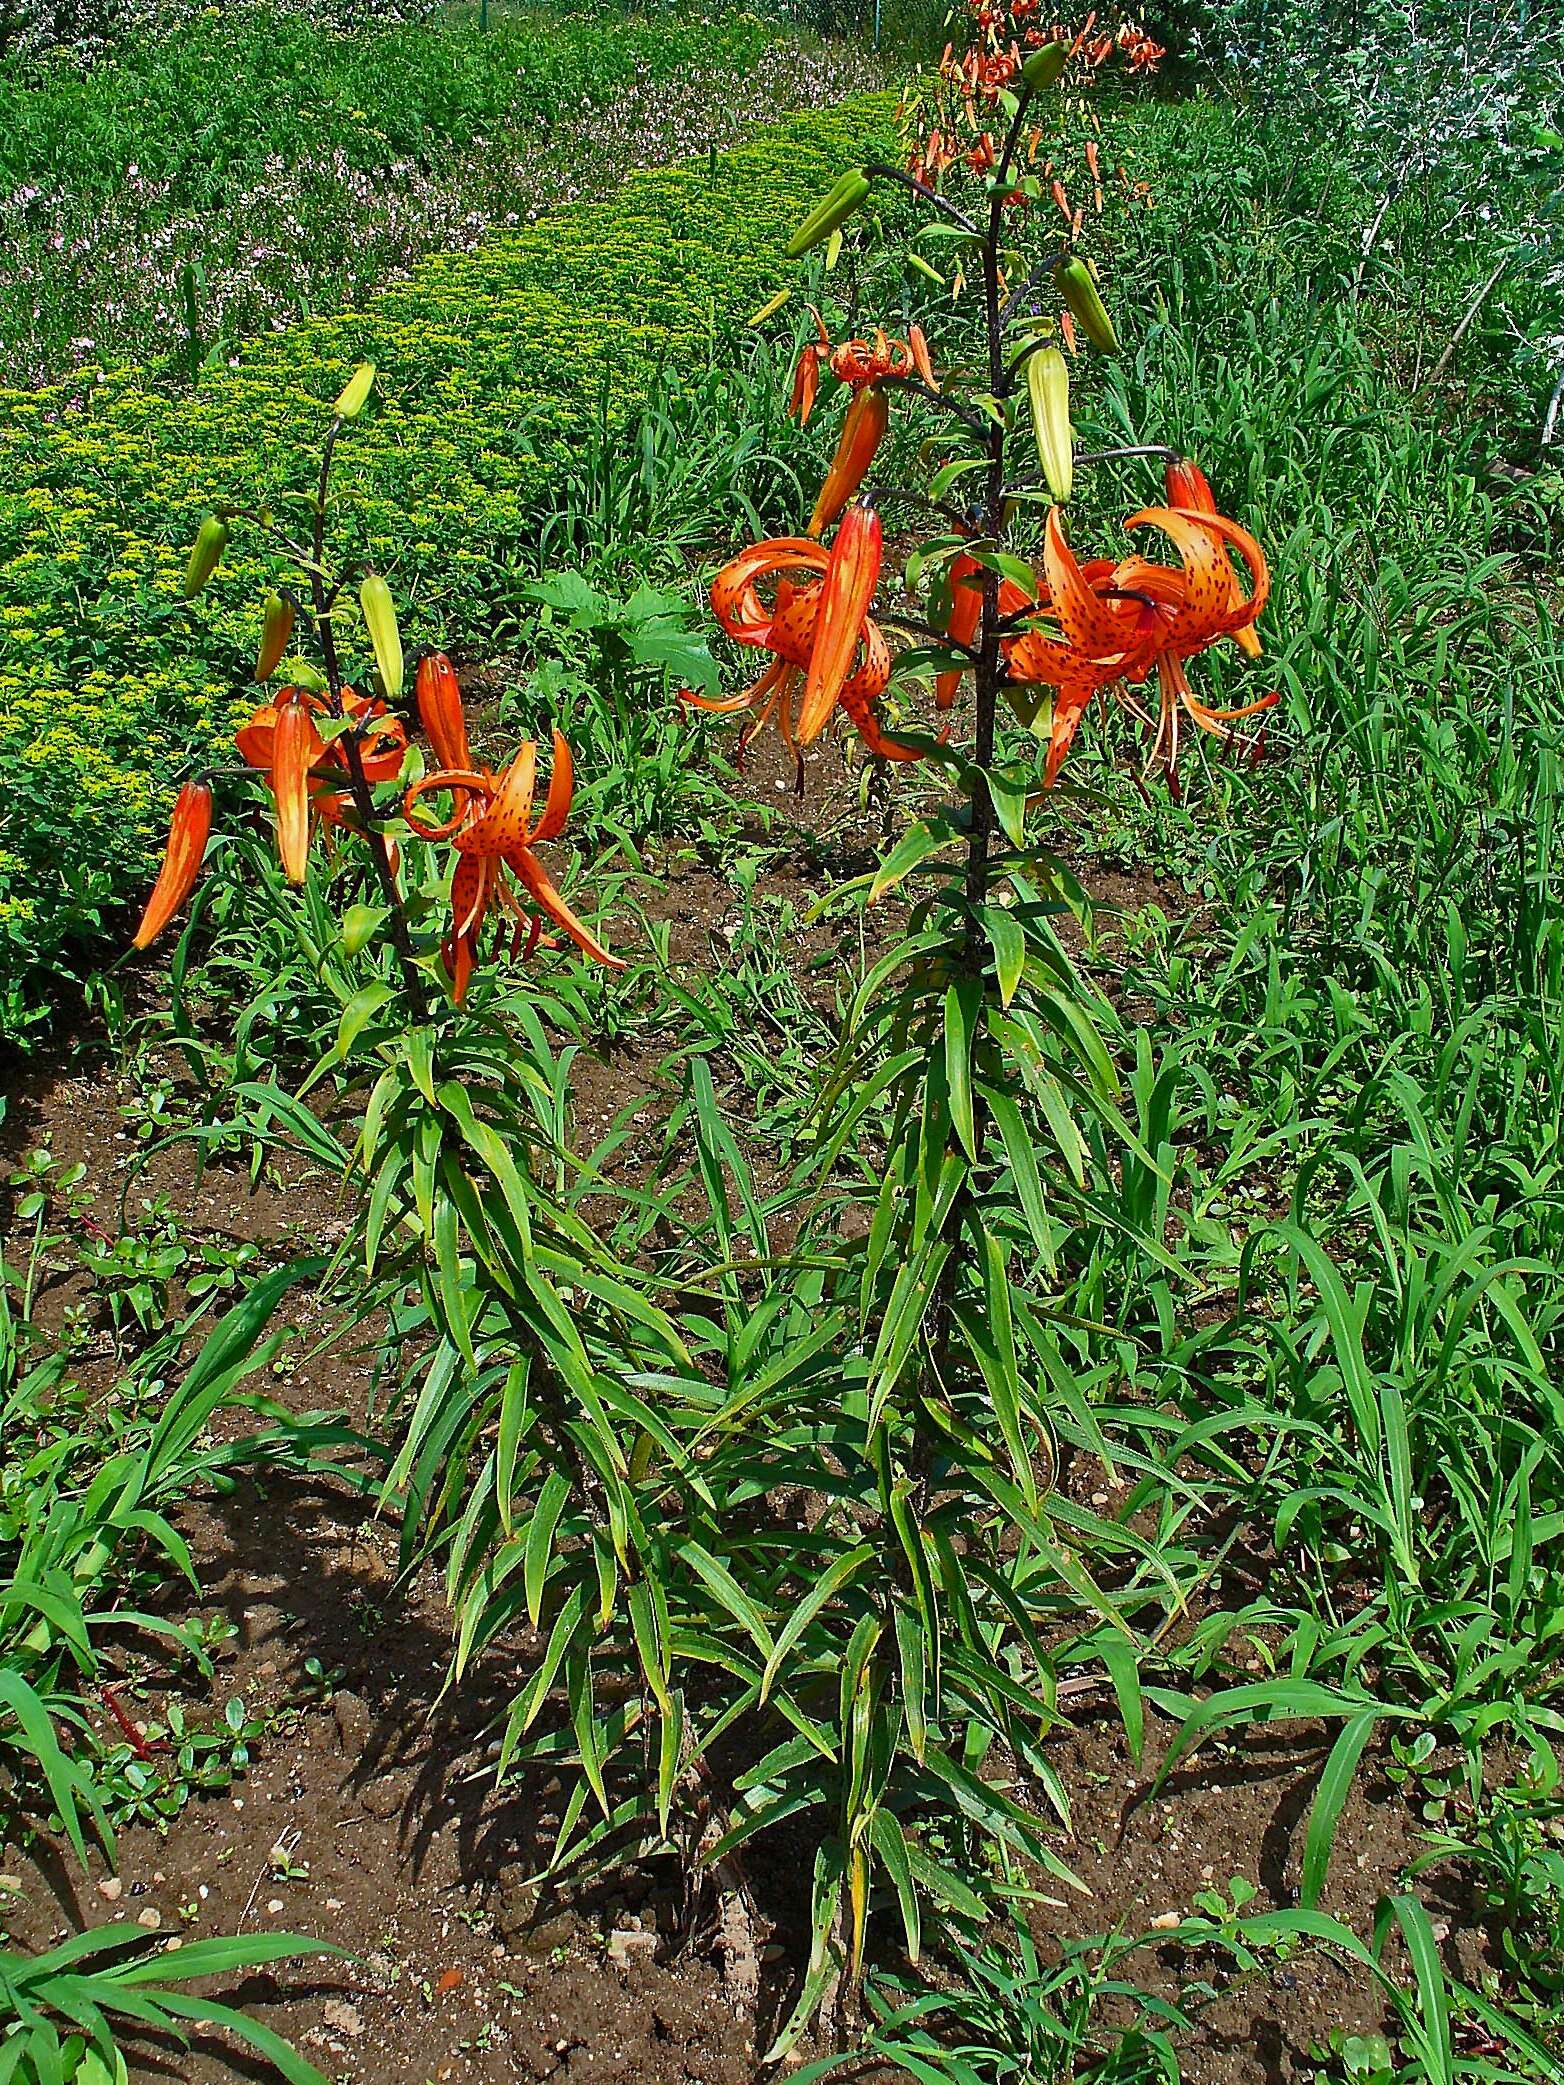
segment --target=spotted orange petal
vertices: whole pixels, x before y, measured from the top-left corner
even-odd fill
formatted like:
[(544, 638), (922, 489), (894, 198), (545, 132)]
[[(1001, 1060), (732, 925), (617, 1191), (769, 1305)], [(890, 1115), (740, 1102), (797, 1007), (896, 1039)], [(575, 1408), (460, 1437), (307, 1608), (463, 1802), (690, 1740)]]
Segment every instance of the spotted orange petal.
[(537, 749), (535, 742), (524, 740), (499, 779), (491, 802), (481, 817), (455, 835), (455, 844), (462, 853), (495, 856), (504, 854), (508, 848), (526, 845), (530, 836), (529, 822), (536, 785)]
[(1052, 608), (1067, 644), (1091, 659), (1105, 659), (1122, 651), (1125, 640), (1122, 618), (1093, 590), (1065, 540), (1060, 509), (1055, 505), (1049, 509), (1045, 531), (1044, 567)]

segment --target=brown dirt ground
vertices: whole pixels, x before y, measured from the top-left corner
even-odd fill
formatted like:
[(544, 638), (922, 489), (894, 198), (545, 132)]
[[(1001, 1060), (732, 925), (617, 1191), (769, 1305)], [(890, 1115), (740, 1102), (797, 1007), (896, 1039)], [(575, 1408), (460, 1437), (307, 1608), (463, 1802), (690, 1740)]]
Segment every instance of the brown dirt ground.
[[(443, 1696), (449, 1634), (439, 1586), (427, 1572), (397, 1588), (394, 1532), (343, 1486), (292, 1478), (245, 1484), (184, 1516), (204, 1585), (203, 1611), (228, 1617), (237, 1629), (209, 1699), (189, 1698), (194, 1719), (237, 1694), (268, 1723), (250, 1770), (229, 1793), (193, 1800), (164, 1831), (126, 1829), (113, 1902), (53, 1850), (5, 1856), (26, 1886), (12, 1935), (39, 1946), (85, 1922), (142, 1917), (171, 1947), (181, 1936), (282, 1928), (322, 1936), (350, 1951), (250, 1977), (228, 1995), (288, 2035), (331, 2077), (389, 2085), (550, 2078), (742, 2085), (795, 1991), (798, 1864), (783, 1856), (751, 1878), (774, 1925), (758, 2020), (735, 2013), (709, 1935), (681, 1940), (673, 1875), (653, 1863), (576, 1897), (539, 1896), (526, 1884), (544, 1844), (551, 1788), (495, 1789), (484, 1771), (493, 1714), (506, 1698), (505, 1659), (492, 1657)], [(1257, 1908), (1294, 1903), (1304, 1820), (1324, 1755), (1323, 1732), (1294, 1729), (1200, 1749), (1154, 1803), (1146, 1793), (1170, 1727), (1153, 1721), (1145, 1760), (1132, 1764), (1115, 1716), (1088, 1703), (1052, 1748), (1074, 1808), (1075, 1842), (1064, 1849), (1086, 1891), (1033, 1916), (1043, 1941), (1146, 1924), (1239, 1875), (1258, 1889)], [(1332, 2030), (1379, 2024), (1375, 1994), (1323, 1953), (1309, 1951), (1237, 1987), (1206, 2009), (1184, 2073), (1198, 2085), (1272, 2085), (1307, 2075), (1306, 2052)], [(39, 1144), (87, 1166), (95, 1219), (112, 1233), (137, 1146), (118, 1109), (126, 1094), (111, 1064), (79, 1046), (71, 1061), (0, 1069), (10, 1107), (0, 1131), (5, 1166)], [(345, 1219), (330, 1193), (299, 1179), (250, 1187), (242, 1174), (215, 1168), (199, 1180), (188, 1145), (155, 1156), (132, 1192), (166, 1194), (191, 1235), (255, 1240), (269, 1253), (339, 1236)], [(1417, 1849), (1416, 1820), (1371, 1761), (1349, 1799), (1324, 1907), (1367, 1931), (1375, 1901)], [(339, 1355), (300, 1363), (273, 1387), (292, 1408), (366, 1410), (364, 1367)], [(684, 881), (670, 907), (679, 959), (706, 962), (734, 901), (713, 873)], [(577, 1098), (586, 1137), (632, 1099), (659, 1113), (658, 1094), (634, 1064), (583, 1063)], [(1443, 1909), (1451, 1961), (1470, 1976), (1484, 1951), (1468, 1881), (1450, 1875)], [(156, 1663), (128, 1655), (115, 1681), (131, 1715), (161, 1717), (168, 1678)], [(1141, 1979), (1168, 1996), (1212, 1967), (1164, 1952), (1138, 1957)], [(819, 824), (792, 874), (842, 868), (841, 834)], [(228, 2052), (199, 2047), (174, 2068), (193, 2082), (232, 2074)], [(1130, 909), (1167, 889), (1097, 876), (1098, 896)], [(306, 1683), (307, 1657), (339, 1675), (327, 1698)], [(171, 1588), (170, 1610), (193, 1613), (194, 1596)], [(154, 2055), (136, 2077), (166, 2074)]]

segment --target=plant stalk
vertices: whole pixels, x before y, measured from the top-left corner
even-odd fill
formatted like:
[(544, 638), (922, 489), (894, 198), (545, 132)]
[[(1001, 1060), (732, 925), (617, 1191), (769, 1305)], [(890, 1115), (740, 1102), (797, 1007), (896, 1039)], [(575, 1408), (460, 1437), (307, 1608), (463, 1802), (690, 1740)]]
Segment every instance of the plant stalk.
[[(378, 824), (372, 791), (365, 772), (357, 729), (349, 728), (341, 737), (354, 802), (389, 918), (391, 937), (405, 991), (416, 1020), (422, 1024), (428, 1017), (428, 1002), (415, 959), (402, 898), (393, 871), (386, 839)], [(323, 448), (313, 519), (313, 554), (310, 570), (311, 604), (334, 716), (344, 717), (343, 682), (324, 576), (325, 525), (330, 471), (343, 421), (334, 417)]]

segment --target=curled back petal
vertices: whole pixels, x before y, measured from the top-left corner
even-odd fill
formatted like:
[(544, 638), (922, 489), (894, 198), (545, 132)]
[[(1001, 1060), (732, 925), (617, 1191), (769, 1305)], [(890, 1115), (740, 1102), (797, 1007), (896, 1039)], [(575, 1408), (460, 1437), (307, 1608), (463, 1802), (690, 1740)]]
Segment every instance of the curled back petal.
[(1059, 507), (1049, 509), (1045, 531), (1044, 564), (1051, 605), (1066, 642), (1077, 651), (1091, 658), (1110, 656), (1123, 648), (1122, 622), (1092, 588), (1066, 542)]
[(553, 757), (549, 785), (543, 811), (532, 834), (533, 841), (544, 841), (556, 838), (565, 826), (573, 795), (574, 772), (571, 750), (561, 731), (555, 726), (552, 735)]
[[(473, 819), (476, 805), (488, 803), (495, 789), (491, 778), (478, 770), (457, 771), (443, 770), (423, 777), (408, 789), (403, 800), (403, 816), (415, 834), (426, 840), (437, 841), (448, 838)], [(413, 807), (424, 794), (450, 792), (457, 797), (456, 808), (448, 819), (428, 824), (414, 814)]]
[(765, 645), (771, 619), (756, 591), (757, 581), (775, 574), (803, 570), (824, 571), (828, 556), (818, 542), (803, 538), (781, 538), (762, 541), (748, 547), (719, 571), (711, 586), (711, 609), (729, 636), (742, 644)]
[[(1185, 602), (1178, 615), (1177, 648), (1184, 653), (1199, 649), (1218, 635), (1231, 634), (1256, 620), (1269, 594), (1269, 574), (1264, 555), (1253, 536), (1224, 516), (1167, 508), (1147, 508), (1130, 517), (1126, 527), (1155, 526), (1169, 536), (1179, 553), (1185, 572)], [(1234, 575), (1225, 546), (1230, 543), (1238, 550), (1251, 574), (1251, 596), (1234, 603)]]
[(786, 661), (778, 657), (752, 685), (739, 693), (730, 697), (713, 696), (688, 688), (679, 690), (678, 700), (684, 706), (715, 714), (733, 714), (753, 707), (774, 689), (780, 676), (788, 670)]
[(509, 848), (526, 845), (530, 831), (529, 822), (536, 784), (537, 750), (535, 742), (524, 740), (495, 785), (492, 801), (481, 817), (455, 834), (455, 844), (461, 852), (485, 855), (501, 855)]
[(624, 969), (624, 961), (612, 955), (569, 907), (535, 855), (525, 845), (507, 848), (504, 858), (507, 865), (533, 898), (536, 904), (594, 960), (614, 969)]

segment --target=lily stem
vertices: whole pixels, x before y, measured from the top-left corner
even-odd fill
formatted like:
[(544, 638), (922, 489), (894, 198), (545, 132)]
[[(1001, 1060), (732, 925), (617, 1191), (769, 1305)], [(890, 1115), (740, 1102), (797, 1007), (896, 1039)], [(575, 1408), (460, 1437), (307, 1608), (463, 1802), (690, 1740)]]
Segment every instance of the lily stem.
[(907, 172), (884, 163), (868, 163), (862, 171), (872, 179), (887, 180), (899, 184), (941, 212), (954, 223), (975, 237), (979, 236), (979, 226), (954, 204), (926, 184)]
[[(364, 766), (358, 731), (350, 725), (341, 737), (352, 796), (390, 922), (390, 933), (402, 980), (416, 1022), (427, 1020), (427, 999), (415, 959), (404, 906)], [(344, 717), (343, 679), (330, 615), (340, 586), (328, 593), (324, 576), (325, 527), (330, 471), (343, 420), (335, 417), (324, 443), (313, 517), (313, 556), (309, 572), (312, 610), (334, 716)]]

